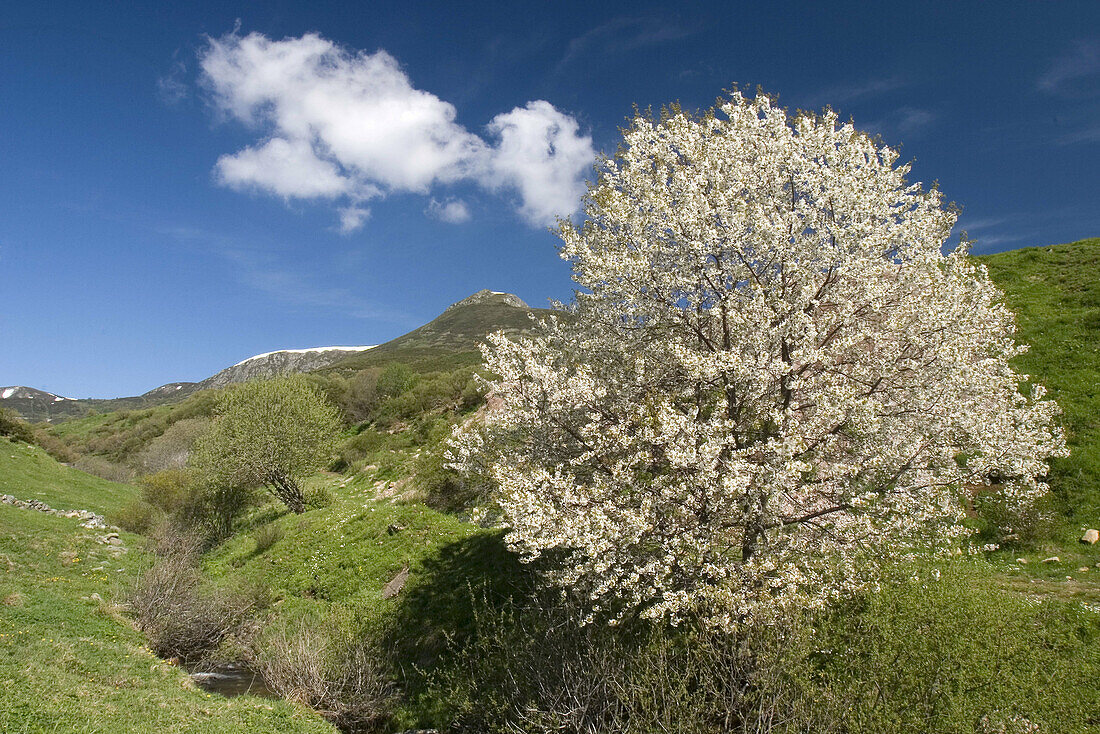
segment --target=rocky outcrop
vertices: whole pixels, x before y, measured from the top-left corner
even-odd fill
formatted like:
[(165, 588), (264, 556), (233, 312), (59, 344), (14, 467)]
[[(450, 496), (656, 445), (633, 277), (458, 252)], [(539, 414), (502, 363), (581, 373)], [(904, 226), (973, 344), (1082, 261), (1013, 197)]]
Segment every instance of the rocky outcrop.
[(517, 296), (509, 293), (492, 291), (483, 289), (449, 306), (444, 312), (465, 306), (484, 304), (501, 304), (525, 309), (530, 307), (524, 301)]
[(308, 372), (326, 367), (357, 352), (362, 352), (375, 347), (371, 346), (325, 347), (310, 349), (281, 350), (254, 356), (219, 372), (196, 385), (197, 389), (219, 388), (231, 384), (272, 377), (283, 374)]

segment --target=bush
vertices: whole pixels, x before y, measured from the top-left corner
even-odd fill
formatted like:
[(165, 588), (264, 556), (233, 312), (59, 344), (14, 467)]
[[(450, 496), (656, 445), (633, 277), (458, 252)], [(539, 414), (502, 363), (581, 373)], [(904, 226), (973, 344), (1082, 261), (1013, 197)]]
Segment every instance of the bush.
[(4, 408), (0, 408), (0, 436), (7, 436), (15, 440), (30, 444), (35, 443), (34, 432), (32, 428), (24, 421), (9, 410)]
[(284, 531), (277, 525), (270, 523), (259, 527), (254, 533), (255, 549), (255, 554), (263, 554), (278, 542), (284, 535)]
[(303, 493), (304, 503), (308, 509), (318, 509), (330, 506), (334, 500), (334, 496), (330, 488), (325, 485), (307, 487)]
[(115, 512), (111, 516), (112, 522), (124, 530), (142, 535), (149, 535), (164, 520), (164, 512), (159, 508), (141, 499), (132, 501)]
[(140, 467), (146, 472), (160, 472), (173, 469), (180, 470), (185, 468), (193, 446), (199, 437), (209, 429), (211, 422), (209, 418), (187, 418), (174, 423), (162, 434), (151, 440), (139, 454), (137, 460)]
[(144, 476), (139, 481), (142, 497), (145, 501), (159, 508), (167, 513), (177, 513), (185, 506), (194, 501), (192, 497), (197, 493), (197, 480), (193, 473), (183, 469), (167, 469), (162, 471)]
[(41, 429), (35, 429), (33, 433), (34, 442), (44, 450), (57, 461), (63, 463), (70, 464), (76, 461), (78, 456), (71, 448), (60, 439), (52, 435)]
[(130, 482), (133, 478), (134, 474), (131, 469), (98, 456), (85, 455), (78, 458), (73, 464), (75, 468), (86, 473), (111, 481), (122, 483)]
[(545, 595), (521, 603), (478, 601), (474, 634), (451, 636), (451, 647), (425, 679), (409, 678), (410, 688), (425, 707), (421, 714), (436, 725), (451, 722), (468, 731), (577, 732), (634, 732), (673, 731), (690, 734), (719, 731), (860, 734), (887, 732), (985, 733), (1037, 724), (1039, 732), (1092, 732), (1100, 700), (1095, 681), (1100, 672), (1100, 620), (1079, 608), (1054, 603), (1034, 606), (1020, 597), (996, 590), (980, 572), (957, 566), (933, 580), (935, 569), (912, 580), (912, 569), (882, 590), (836, 606), (827, 614), (794, 613), (779, 624), (740, 629), (734, 635), (691, 624), (674, 627), (627, 619), (619, 626), (587, 622), (582, 604)]
[(383, 730), (394, 701), (394, 687), (384, 668), (385, 657), (370, 636), (352, 636), (337, 629), (332, 623), (317, 625), (300, 620), (295, 624), (272, 629), (260, 638), (254, 650), (254, 665), (269, 687), (284, 698), (310, 706), (346, 731), (362, 731)]
[(222, 486), (206, 480), (196, 472), (185, 469), (170, 469), (140, 478), (142, 496), (145, 501), (163, 510), (175, 525), (186, 527), (204, 537), (204, 546), (230, 536), (235, 522), (254, 500), (254, 494), (251, 489), (243, 487)]
[(212, 652), (229, 637), (248, 634), (256, 612), (267, 601), (257, 592), (223, 589), (204, 585), (195, 564), (195, 555), (182, 549), (162, 558), (138, 578), (129, 596), (130, 607), (140, 628), (148, 638), (151, 649), (161, 657), (174, 657), (187, 662), (200, 660)]

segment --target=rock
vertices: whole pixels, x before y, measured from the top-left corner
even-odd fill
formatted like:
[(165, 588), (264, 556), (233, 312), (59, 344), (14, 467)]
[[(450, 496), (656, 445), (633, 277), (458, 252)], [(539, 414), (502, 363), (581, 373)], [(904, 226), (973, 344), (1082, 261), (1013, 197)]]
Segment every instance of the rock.
[(392, 580), (385, 585), (381, 593), (383, 599), (387, 599), (395, 597), (403, 588), (409, 576), (409, 567), (405, 566)]
[(122, 546), (122, 540), (117, 536), (108, 538), (107, 543), (113, 546)]
[(1077, 570), (1080, 572), (1085, 573), (1090, 571), (1090, 567), (1084, 566), (1086, 567), (1081, 567)]
[(1028, 559), (1024, 558), (1017, 558), (1015, 562), (1022, 565), (1026, 565), (1029, 563)]
[(1052, 556), (1042, 560), (1042, 563), (1047, 564), (1052, 563), (1056, 563), (1060, 562), (1060, 558), (1057, 556)]
[(1081, 543), (1093, 545), (1100, 541), (1100, 530), (1092, 528), (1086, 530), (1080, 540)]

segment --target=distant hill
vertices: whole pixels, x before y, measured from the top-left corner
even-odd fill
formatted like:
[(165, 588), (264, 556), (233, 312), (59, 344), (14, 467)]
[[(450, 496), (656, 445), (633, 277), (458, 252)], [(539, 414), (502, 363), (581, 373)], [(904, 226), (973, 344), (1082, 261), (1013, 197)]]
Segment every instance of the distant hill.
[(0, 407), (6, 408), (25, 418), (33, 420), (47, 420), (51, 417), (69, 415), (73, 414), (67, 405), (78, 401), (33, 388), (22, 386), (6, 386), (0, 388)]
[(234, 383), (286, 373), (331, 370), (346, 373), (399, 361), (414, 367), (450, 368), (479, 363), (478, 346), (490, 332), (501, 330), (516, 333), (530, 326), (530, 314), (549, 313), (547, 309), (533, 309), (513, 294), (482, 290), (450, 306), (437, 319), (404, 335), (378, 346), (341, 346), (278, 350), (250, 357), (199, 382), (172, 382), (137, 396), (108, 399), (73, 399), (22, 386), (0, 388), (0, 396), (7, 390), (13, 391), (7, 399), (0, 398), (0, 406), (9, 408), (28, 421), (56, 423), (85, 415), (93, 411), (102, 413), (147, 408), (176, 403), (202, 390), (222, 387)]
[(512, 294), (482, 290), (450, 306), (439, 316), (427, 324), (363, 353), (347, 357), (322, 370), (346, 373), (394, 362), (401, 362), (414, 367), (441, 369), (480, 363), (479, 346), (490, 333), (503, 330), (507, 333), (518, 333), (531, 327), (532, 317), (552, 313), (549, 309), (532, 308)]

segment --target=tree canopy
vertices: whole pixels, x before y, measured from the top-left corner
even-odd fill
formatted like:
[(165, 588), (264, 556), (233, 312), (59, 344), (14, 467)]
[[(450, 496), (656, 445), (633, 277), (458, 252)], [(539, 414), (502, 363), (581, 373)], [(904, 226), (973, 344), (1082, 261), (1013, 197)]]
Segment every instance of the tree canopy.
[(296, 513), (304, 512), (305, 504), (299, 482), (305, 476), (321, 468), (330, 460), (341, 423), (338, 412), (306, 378), (300, 375), (289, 375), (268, 380), (248, 382), (227, 390), (220, 396), (212, 428), (196, 444), (193, 460), (215, 483), (235, 487), (265, 487)]
[(484, 426), (459, 433), (452, 448), (456, 467), (488, 473), (494, 481), (509, 545), (529, 560), (552, 550), (561, 561), (549, 578), (587, 594), (593, 612), (678, 619), (697, 614), (712, 625), (731, 627), (792, 605), (813, 606), (874, 583), (883, 564), (917, 552), (956, 552), (967, 532), (962, 525), (967, 494), (980, 485), (1022, 508), (1044, 493), (1045, 458), (1065, 452), (1054, 404), (1009, 365), (1025, 348), (1015, 345), (1015, 320), (982, 268), (968, 259), (966, 243), (941, 251), (957, 218), (936, 190), (908, 183), (897, 153), (828, 112), (790, 116), (762, 94), (752, 100), (737, 93), (701, 117), (674, 109), (655, 119), (638, 115), (614, 158), (605, 160), (586, 200), (584, 225), (561, 223), (562, 256), (571, 262), (578, 291), (567, 318), (549, 319), (531, 336), (494, 335), (483, 352), (495, 379)]

